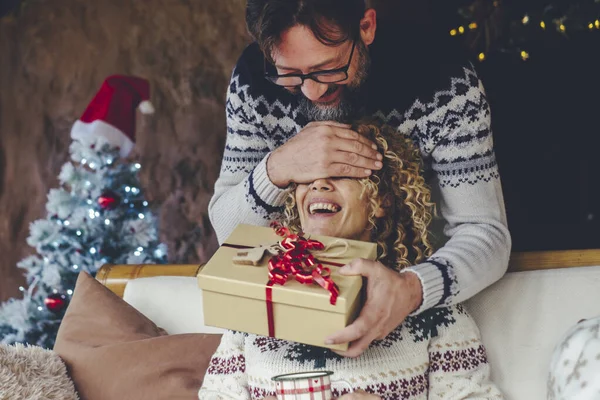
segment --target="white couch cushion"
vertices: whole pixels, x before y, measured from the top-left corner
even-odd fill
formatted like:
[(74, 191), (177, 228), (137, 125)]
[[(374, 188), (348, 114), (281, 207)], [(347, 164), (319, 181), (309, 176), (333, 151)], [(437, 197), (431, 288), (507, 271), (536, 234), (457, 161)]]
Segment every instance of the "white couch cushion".
[(164, 330), (170, 334), (193, 333), (223, 333), (224, 329), (205, 326), (204, 321), (202, 301), (202, 291), (198, 287), (196, 277), (163, 276), (159, 277), (140, 278), (130, 281), (126, 286), (123, 299)]
[(554, 349), (567, 330), (582, 319), (594, 317), (600, 314), (600, 267), (582, 267), (553, 270), (543, 270), (508, 274), (498, 282), (465, 303), (479, 326), (491, 365), (493, 379), (499, 386), (509, 400), (540, 400), (546, 398), (546, 387), (551, 357)]

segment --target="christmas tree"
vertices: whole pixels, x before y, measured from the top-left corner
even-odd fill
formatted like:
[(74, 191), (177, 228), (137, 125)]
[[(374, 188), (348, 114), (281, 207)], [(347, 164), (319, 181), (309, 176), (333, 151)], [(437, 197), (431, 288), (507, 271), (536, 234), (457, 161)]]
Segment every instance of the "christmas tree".
[(144, 112), (154, 111), (148, 101), (149, 87), (145, 80), (133, 77), (113, 76), (107, 78), (97, 95), (87, 108), (81, 119), (75, 122), (71, 134), (74, 139), (69, 149), (71, 161), (64, 164), (58, 177), (61, 187), (49, 190), (47, 206), (47, 217), (31, 223), (27, 243), (36, 249), (37, 253), (20, 261), (17, 266), (24, 270), (28, 288), (19, 288), (23, 293), (23, 299), (11, 299), (0, 306), (0, 342), (9, 344), (23, 342), (52, 349), (58, 328), (67, 308), (78, 275), (82, 270), (93, 275), (104, 264), (119, 264), (166, 263), (166, 246), (158, 242), (156, 221), (141, 190), (138, 175), (141, 164), (128, 162), (126, 158), (134, 145), (135, 112), (138, 107)]

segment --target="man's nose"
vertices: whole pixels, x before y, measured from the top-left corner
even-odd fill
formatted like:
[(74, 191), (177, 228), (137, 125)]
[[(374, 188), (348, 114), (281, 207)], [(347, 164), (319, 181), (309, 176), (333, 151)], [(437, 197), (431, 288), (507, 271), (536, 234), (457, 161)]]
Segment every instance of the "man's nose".
[(329, 179), (316, 179), (311, 185), (311, 189), (314, 191), (331, 191), (333, 188)]
[(327, 84), (320, 83), (315, 81), (311, 79), (306, 79), (303, 84), (301, 88), (302, 92), (306, 98), (312, 101), (316, 101), (324, 95), (328, 88)]

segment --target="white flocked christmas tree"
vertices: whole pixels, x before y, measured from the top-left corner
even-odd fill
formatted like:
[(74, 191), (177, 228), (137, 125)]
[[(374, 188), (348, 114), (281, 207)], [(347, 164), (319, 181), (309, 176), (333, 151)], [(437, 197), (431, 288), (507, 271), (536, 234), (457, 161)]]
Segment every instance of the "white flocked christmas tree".
[(148, 100), (149, 88), (147, 81), (136, 77), (112, 76), (107, 78), (79, 121), (75, 122), (71, 134), (73, 141), (69, 150), (71, 160), (63, 165), (59, 175), (60, 187), (49, 190), (46, 208), (48, 217), (32, 222), (27, 243), (38, 252), (17, 263), (24, 272), (28, 287), (19, 287), (24, 297), (11, 299), (0, 306), (0, 342), (9, 344), (19, 342), (52, 348), (58, 328), (70, 300), (78, 274), (83, 271), (94, 275), (103, 264), (149, 264), (166, 263), (167, 247), (158, 241), (157, 221), (144, 197), (138, 177), (141, 164), (127, 160), (135, 141), (135, 113), (138, 106), (143, 113), (154, 112)]

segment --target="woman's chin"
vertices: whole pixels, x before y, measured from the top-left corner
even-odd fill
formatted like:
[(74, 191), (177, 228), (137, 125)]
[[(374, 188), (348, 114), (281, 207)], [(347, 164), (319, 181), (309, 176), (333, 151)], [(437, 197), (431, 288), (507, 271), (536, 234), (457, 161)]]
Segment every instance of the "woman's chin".
[(315, 226), (311, 226), (313, 227), (308, 227), (302, 231), (307, 235), (311, 235), (330, 236), (334, 236), (338, 237), (340, 236), (336, 236), (336, 232), (335, 232), (329, 227)]

